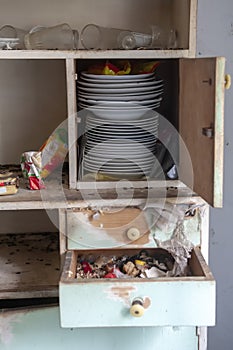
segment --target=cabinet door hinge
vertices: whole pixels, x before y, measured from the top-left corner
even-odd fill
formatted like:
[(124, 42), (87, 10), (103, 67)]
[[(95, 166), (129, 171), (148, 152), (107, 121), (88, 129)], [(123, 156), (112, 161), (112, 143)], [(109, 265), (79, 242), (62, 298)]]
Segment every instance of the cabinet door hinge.
[(203, 127), (202, 130), (202, 134), (207, 137), (209, 138), (213, 138), (214, 134), (214, 131), (212, 126), (208, 126), (210, 127)]

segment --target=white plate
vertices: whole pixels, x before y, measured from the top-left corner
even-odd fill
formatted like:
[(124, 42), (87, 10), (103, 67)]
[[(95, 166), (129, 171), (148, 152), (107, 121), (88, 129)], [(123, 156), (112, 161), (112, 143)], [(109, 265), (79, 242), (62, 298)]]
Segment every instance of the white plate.
[(149, 172), (144, 173), (140, 171), (141, 172), (130, 172), (124, 173), (120, 171), (121, 172), (113, 171), (93, 171), (93, 169), (84, 168), (87, 172), (96, 173), (97, 173), (115, 178), (116, 179), (140, 179), (144, 177), (149, 175), (151, 173)]
[(144, 129), (140, 130), (127, 130), (129, 129), (123, 130), (118, 130), (96, 129), (92, 129), (94, 128), (90, 129), (86, 132), (86, 138), (94, 137), (99, 139), (104, 138), (109, 138), (113, 139), (124, 138), (141, 139), (145, 139), (149, 140), (150, 139), (155, 138), (155, 136), (153, 132)]
[[(115, 106), (113, 107), (105, 107), (104, 104), (95, 104), (91, 105), (87, 103), (83, 102), (79, 102), (78, 105), (82, 110), (88, 109), (91, 108), (101, 109), (103, 108), (107, 110), (111, 110), (111, 109), (115, 108)], [(137, 107), (134, 107), (134, 109), (134, 110), (141, 110), (145, 108), (148, 110), (153, 110), (151, 109), (157, 108), (159, 107), (161, 103), (160, 102), (158, 103), (153, 103), (146, 106), (138, 105), (137, 103)], [(124, 107), (120, 106), (116, 107), (119, 110), (123, 109), (123, 110), (127, 109), (127, 106)], [(129, 110), (133, 109), (133, 108), (129, 107), (128, 106), (128, 110)]]
[(125, 128), (127, 129), (137, 127), (144, 128), (149, 131), (151, 127), (157, 127), (159, 124), (159, 117), (151, 117), (150, 119), (144, 120), (142, 119), (144, 118), (140, 118), (136, 120), (126, 119), (119, 120), (118, 118), (110, 119), (109, 120), (98, 118), (100, 117), (95, 116), (95, 119), (89, 119), (91, 118), (86, 119), (86, 122), (85, 127), (88, 129), (92, 128), (101, 127), (109, 128), (110, 130), (114, 127), (121, 128)]
[(153, 127), (151, 126), (150, 128), (146, 127), (140, 129), (128, 128), (122, 129), (124, 128), (119, 128), (97, 127), (99, 128), (88, 127), (85, 129), (86, 133), (86, 137), (91, 136), (89, 135), (97, 136), (108, 135), (112, 137), (115, 137), (115, 135), (123, 135), (121, 136), (127, 135), (131, 135), (137, 137), (144, 135), (149, 137), (149, 134), (154, 136), (157, 132), (158, 130), (158, 126)]
[(86, 103), (86, 104), (93, 105), (99, 104), (100, 105), (102, 103), (106, 105), (117, 107), (118, 105), (123, 107), (126, 102), (142, 105), (154, 104), (162, 101), (162, 99), (161, 97), (156, 99), (145, 99), (145, 98), (141, 101), (142, 100), (137, 100), (133, 99), (129, 101), (128, 100), (130, 99), (126, 97), (124, 98), (120, 97), (114, 101), (114, 99), (108, 100), (104, 100), (103, 97), (98, 100), (96, 99), (89, 99), (81, 97), (79, 97), (79, 100)]
[(114, 94), (116, 93), (101, 93), (101, 91), (100, 91), (96, 93), (92, 93), (81, 91), (78, 92), (77, 97), (77, 98), (81, 97), (93, 99), (93, 98), (95, 99), (94, 95), (95, 96), (102, 97), (104, 100), (106, 96), (108, 100), (110, 96), (111, 97), (119, 97), (123, 96), (127, 97), (128, 96), (132, 100), (135, 95), (135, 100), (137, 96), (142, 96), (144, 97), (148, 95), (154, 95), (156, 96), (152, 96), (155, 97), (157, 96), (154, 94), (161, 95), (162, 95), (164, 91), (162, 88), (157, 89), (159, 90), (154, 90), (142, 92), (128, 93), (123, 92), (123, 89), (121, 92)]
[[(128, 157), (131, 153), (133, 154), (132, 150), (138, 150), (138, 154), (148, 154), (148, 155), (155, 150), (156, 143), (154, 142), (150, 143), (152, 144), (147, 144), (146, 146), (141, 143), (135, 141), (133, 146), (124, 146), (112, 147), (110, 146), (107, 148), (109, 152), (110, 152), (115, 156), (122, 154), (123, 157), (126, 153)], [(88, 141), (86, 145), (86, 148), (92, 150), (93, 148), (97, 150), (100, 150), (100, 143), (91, 141)], [(106, 149), (103, 148), (102, 150), (102, 154)]]
[[(160, 97), (163, 93), (163, 91), (158, 91), (160, 92), (152, 92), (144, 94), (145, 93), (139, 94), (119, 94), (113, 95), (101, 94), (95, 95), (97, 94), (87, 94), (80, 92), (78, 96), (78, 99), (83, 98), (94, 100), (111, 101), (128, 101), (137, 100), (137, 101), (154, 99), (155, 102), (159, 102), (163, 99)], [(157, 100), (160, 99), (159, 101)]]
[(87, 131), (94, 129), (94, 130), (98, 128), (99, 129), (105, 131), (119, 131), (121, 130), (126, 131), (130, 131), (132, 132), (136, 127), (149, 132), (153, 132), (155, 130), (157, 130), (159, 125), (158, 120), (152, 120), (151, 122), (136, 124), (134, 121), (131, 125), (129, 121), (121, 125), (121, 124), (116, 123), (119, 121), (118, 119), (115, 123), (115, 120), (111, 120), (112, 124), (111, 124), (107, 121), (103, 120), (105, 121), (101, 122), (96, 121), (96, 123), (92, 123), (86, 122), (85, 129)]
[(97, 167), (93, 167), (87, 164), (83, 164), (83, 166), (84, 168), (89, 170), (90, 171), (104, 173), (118, 173), (123, 175), (124, 174), (137, 174), (139, 173), (144, 174), (146, 175), (150, 173), (152, 167), (146, 168), (139, 168), (141, 167), (135, 168), (131, 168), (127, 169), (114, 167), (113, 168)]
[(157, 86), (136, 87), (126, 88), (122, 83), (120, 88), (106, 88), (105, 89), (104, 84), (102, 88), (95, 88), (83, 87), (79, 86), (77, 90), (78, 92), (78, 96), (82, 91), (82, 93), (93, 94), (134, 94), (146, 92), (150, 92), (152, 93), (159, 92), (163, 92), (163, 84), (155, 85)]
[(88, 170), (91, 171), (95, 172), (97, 171), (103, 173), (101, 172), (112, 173), (129, 174), (136, 174), (143, 173), (147, 174), (150, 172), (151, 168), (151, 167), (144, 169), (137, 168), (133, 169), (125, 169), (121, 167), (104, 168), (98, 167), (93, 166), (85, 163), (83, 163), (83, 167)]
[(93, 114), (98, 118), (106, 120), (115, 120), (115, 119), (124, 121), (125, 120), (135, 120), (142, 119), (146, 112), (142, 109), (130, 110), (131, 109), (126, 110), (122, 110), (114, 109), (110, 110), (102, 109), (95, 109), (93, 108), (92, 110), (90, 109)]
[[(121, 89), (122, 87), (127, 88), (131, 88), (147, 86), (154, 86), (154, 87), (158, 86), (163, 85), (163, 80), (153, 80), (155, 79), (147, 81), (137, 81), (129, 83), (129, 82), (120, 82), (118, 81), (114, 83), (108, 83), (107, 86), (109, 88), (116, 88)], [(100, 83), (96, 83), (96, 80), (90, 80), (94, 82), (93, 83), (80, 80), (78, 82), (78, 88), (80, 85), (80, 87), (99, 88), (103, 89), (102, 88), (106, 87), (106, 86), (105, 82)]]
[(81, 77), (85, 77), (90, 78), (97, 80), (111, 80), (115, 81), (120, 80), (136, 80), (147, 79), (155, 76), (155, 73), (140, 74), (134, 75), (130, 74), (124, 75), (106, 75), (92, 74), (82, 71), (81, 73)]
[(142, 163), (135, 161), (128, 160), (128, 162), (111, 162), (111, 160), (105, 159), (107, 160), (102, 159), (101, 161), (97, 162), (95, 162), (86, 158), (83, 161), (84, 164), (87, 165), (100, 168), (100, 167), (111, 168), (118, 168), (127, 170), (127, 168), (135, 169), (135, 170), (138, 168), (146, 169), (150, 168), (153, 164), (153, 160), (149, 163)]
[[(141, 143), (137, 141), (126, 139), (121, 140), (117, 139), (108, 140), (101, 141), (103, 142), (94, 141), (87, 139), (86, 142), (86, 146), (91, 147), (97, 147), (99, 150), (101, 146), (103, 146), (103, 150), (105, 149), (112, 150), (125, 149), (126, 151), (129, 150), (133, 150), (137, 148), (137, 149), (142, 150), (140, 151), (146, 150), (146, 146)], [(151, 145), (154, 146), (156, 143), (156, 141), (150, 141)]]
[[(154, 138), (148, 139), (144, 139), (126, 138), (122, 137), (121, 139), (120, 136), (117, 140), (124, 140), (133, 141), (140, 144), (145, 147), (149, 146), (153, 147), (156, 141)], [(91, 137), (89, 139), (88, 137), (87, 144), (90, 145), (92, 144), (90, 143), (101, 143), (106, 141), (111, 142), (112, 138), (111, 137), (107, 138), (102, 138), (102, 141), (101, 138)], [(115, 140), (117, 139), (113, 139)]]
[(115, 135), (127, 135), (138, 136), (142, 135), (149, 136), (153, 135), (153, 130), (157, 130), (157, 126), (154, 128), (144, 128), (139, 126), (135, 126), (122, 128), (118, 128), (113, 126), (108, 128), (107, 126), (105, 127), (100, 126), (96, 126), (94, 127), (89, 127), (85, 129), (87, 133), (87, 135), (108, 135), (114, 138)]
[[(141, 158), (143, 154), (143, 159), (147, 160), (154, 156), (152, 151), (148, 149), (148, 148), (141, 144), (132, 145), (134, 146), (134, 147), (126, 145), (123, 147), (105, 146), (105, 143), (96, 143), (92, 146), (91, 146), (87, 144), (84, 149), (85, 154), (89, 154), (91, 155), (95, 153), (98, 153), (101, 158), (106, 157), (122, 158), (126, 157), (136, 159)], [(154, 143), (152, 147), (152, 149), (154, 149), (156, 144)]]
[(148, 107), (148, 105), (153, 105), (156, 103), (153, 99), (149, 101), (147, 106), (143, 106), (142, 105), (141, 101), (102, 101), (92, 100), (84, 98), (80, 98), (80, 100), (81, 102), (86, 104), (90, 106), (88, 107), (96, 107), (96, 106), (100, 107), (104, 106), (105, 108), (107, 107), (111, 109), (113, 108), (124, 107), (122, 108), (134, 106), (141, 108), (148, 108), (149, 111), (150, 107)]
[(131, 80), (124, 80), (120, 79), (116, 80), (108, 80), (102, 79), (101, 81), (99, 80), (83, 77), (80, 77), (82, 78), (77, 81), (79, 82), (83, 82), (92, 84), (94, 88), (94, 85), (102, 85), (103, 87), (103, 83), (106, 86), (111, 85), (120, 86), (123, 84), (136, 84), (140, 82), (141, 83), (151, 83), (157, 81), (155, 77), (153, 75), (153, 77), (142, 79), (135, 80), (137, 79)]
[[(110, 158), (115, 159), (122, 158), (126, 157), (134, 162), (138, 162), (140, 164), (142, 156), (144, 159), (144, 153), (140, 154), (137, 154), (137, 155), (133, 153), (131, 154), (119, 152), (120, 153), (113, 154), (109, 152), (110, 153), (102, 154), (100, 153), (99, 155), (101, 156), (94, 158), (99, 159), (99, 162), (101, 162), (105, 161)], [(153, 153), (148, 150), (147, 149), (146, 157), (144, 160), (144, 164), (151, 164), (153, 163), (155, 159)], [(84, 155), (84, 160), (86, 157), (90, 157), (86, 159), (89, 159), (93, 156), (93, 157), (96, 155), (93, 151), (93, 154), (90, 150), (90, 152)], [(114, 162), (117, 163), (117, 161)]]
[[(146, 112), (151, 110), (150, 109), (146, 107), (137, 104), (131, 103), (130, 102), (122, 106), (118, 106), (117, 105), (117, 110), (127, 111), (125, 110), (141, 110)], [(101, 109), (112, 110), (116, 109), (113, 105), (113, 107), (109, 107), (109, 105), (102, 104), (100, 105), (96, 105), (92, 107), (89, 107), (91, 111), (91, 109)]]
[[(86, 139), (86, 145), (91, 146), (96, 146), (97, 143), (101, 144), (107, 142), (110, 144), (115, 142), (116, 141), (120, 141), (124, 142), (125, 145), (130, 142), (134, 143), (134, 145), (130, 147), (132, 148), (133, 147), (140, 146), (140, 145), (145, 147), (150, 145), (153, 146), (156, 142), (156, 138), (154, 137), (150, 139), (142, 138), (136, 139), (123, 137), (115, 138), (108, 138), (106, 137), (105, 139), (100, 137), (90, 137)], [(117, 147), (122, 147), (118, 145)]]
[(96, 160), (96, 156), (95, 158), (93, 158), (87, 155), (85, 155), (84, 160), (86, 162), (92, 163), (95, 165), (102, 164), (105, 162), (106, 162), (110, 165), (114, 165), (127, 166), (150, 166), (154, 163), (154, 159), (152, 158), (147, 160), (143, 160), (139, 158), (138, 159), (130, 157), (124, 159), (123, 157), (121, 160), (118, 158), (111, 158), (103, 157)]

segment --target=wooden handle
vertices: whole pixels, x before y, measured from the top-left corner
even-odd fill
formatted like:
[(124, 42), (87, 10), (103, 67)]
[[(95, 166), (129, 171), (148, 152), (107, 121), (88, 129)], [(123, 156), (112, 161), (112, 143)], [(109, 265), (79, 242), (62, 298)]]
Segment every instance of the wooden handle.
[(130, 314), (134, 317), (142, 317), (144, 314), (145, 310), (143, 306), (143, 300), (141, 298), (137, 298), (133, 300), (132, 305), (130, 308)]
[(230, 74), (226, 74), (225, 77), (225, 89), (228, 89), (226, 90), (230, 89), (231, 85), (231, 75)]

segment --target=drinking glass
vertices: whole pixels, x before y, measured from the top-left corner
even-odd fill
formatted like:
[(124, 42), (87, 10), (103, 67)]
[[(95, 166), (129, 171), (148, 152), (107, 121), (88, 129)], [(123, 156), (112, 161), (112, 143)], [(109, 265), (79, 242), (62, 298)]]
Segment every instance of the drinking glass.
[(161, 49), (175, 49), (177, 46), (177, 31), (174, 29), (164, 29), (157, 25), (152, 25), (151, 28), (151, 32), (152, 38), (150, 46), (150, 48)]
[(175, 30), (171, 29), (164, 29), (156, 25), (151, 25), (148, 33), (128, 32), (129, 33), (124, 32), (120, 33), (119, 38), (118, 37), (120, 44), (121, 48), (126, 49), (146, 48), (147, 49), (173, 49), (177, 47), (177, 34)]
[(175, 30), (168, 30), (161, 28), (157, 25), (153, 25), (149, 26), (148, 32), (136, 32), (131, 30), (125, 29), (106, 27), (102, 27), (98, 25), (94, 24), (88, 24), (82, 29), (80, 37), (82, 45), (86, 49), (135, 49), (139, 48), (154, 49), (152, 48), (161, 49), (166, 49), (175, 48), (177, 43)]
[(27, 49), (36, 49), (41, 50), (45, 49), (62, 50), (72, 50), (78, 49), (78, 45), (79, 35), (77, 30), (73, 30), (67, 23), (63, 23), (52, 27), (44, 27), (38, 26), (33, 29), (27, 34), (26, 34), (24, 39), (25, 45)]
[(87, 24), (82, 30), (80, 36), (81, 42), (84, 48), (87, 49), (117, 49), (121, 48), (120, 35), (123, 36), (128, 34), (129, 36), (130, 31), (123, 29), (107, 27), (102, 27), (98, 25), (94, 24)]
[(17, 48), (20, 49), (25, 49), (24, 41), (24, 37), (26, 34), (28, 32), (20, 28), (17, 28), (11, 25), (5, 25), (0, 28), (0, 38), (19, 39), (17, 44)]

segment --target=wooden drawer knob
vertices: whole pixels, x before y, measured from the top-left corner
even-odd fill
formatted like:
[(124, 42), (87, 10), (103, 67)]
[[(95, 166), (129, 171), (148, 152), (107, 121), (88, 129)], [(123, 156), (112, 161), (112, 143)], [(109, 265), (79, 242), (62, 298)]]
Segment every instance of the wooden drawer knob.
[(140, 237), (140, 233), (139, 229), (138, 229), (135, 227), (131, 227), (127, 232), (127, 236), (129, 240), (133, 241), (139, 239)]
[(230, 89), (231, 85), (231, 75), (230, 74), (226, 74), (225, 77), (225, 89), (228, 89), (226, 90)]
[(143, 300), (141, 298), (137, 298), (135, 299), (134, 299), (130, 308), (130, 314), (134, 317), (142, 317), (145, 311), (144, 307), (143, 306)]

